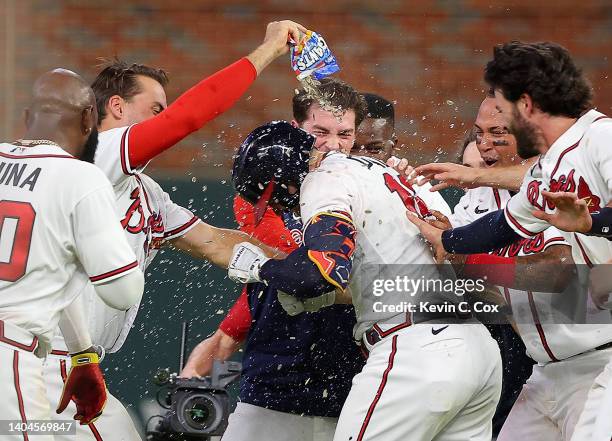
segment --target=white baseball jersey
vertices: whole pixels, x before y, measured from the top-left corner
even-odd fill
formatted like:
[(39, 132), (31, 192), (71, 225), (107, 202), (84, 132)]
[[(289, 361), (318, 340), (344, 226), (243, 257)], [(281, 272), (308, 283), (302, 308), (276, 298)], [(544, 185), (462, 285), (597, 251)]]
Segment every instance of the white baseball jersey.
[(77, 160), (57, 145), (40, 145), (25, 147), (9, 144), (0, 144), (0, 319), (8, 321), (32, 333), (48, 344), (57, 326), (60, 312), (74, 300), (81, 289), (65, 289), (78, 271), (84, 271), (93, 285), (106, 282), (137, 269), (137, 261), (121, 230), (116, 213), (112, 188), (104, 174), (92, 164)]
[[(561, 360), (590, 350), (605, 343), (612, 341), (612, 318), (609, 311), (591, 312), (587, 311), (586, 322), (591, 324), (561, 324), (541, 323), (545, 318), (550, 319), (559, 309), (568, 310), (567, 302), (575, 302), (575, 309), (585, 309), (585, 296), (578, 295), (578, 286), (570, 286), (566, 293), (555, 294), (536, 292), (528, 292), (500, 287), (507, 303), (511, 306), (520, 335), (531, 358), (540, 363)], [(512, 196), (508, 190), (497, 190), (487, 186), (468, 190), (455, 208), (455, 213), (449, 218), (454, 228), (466, 225), (489, 213), (506, 207)], [(569, 246), (559, 230), (552, 226), (539, 233), (491, 253), (505, 257), (525, 256), (543, 252), (549, 247), (555, 245)], [(563, 322), (564, 318), (559, 318), (559, 323)]]
[[(188, 210), (172, 202), (168, 194), (152, 179), (141, 173), (143, 167), (134, 171), (129, 164), (128, 153), (128, 137), (130, 126), (103, 131), (99, 135), (99, 143), (95, 158), (95, 163), (109, 179), (113, 187), (117, 212), (129, 244), (136, 255), (138, 263), (143, 272), (155, 256), (162, 242), (182, 236), (198, 223), (199, 219)], [(86, 309), (88, 313), (93, 343), (104, 346), (108, 352), (116, 352), (121, 348), (137, 315), (139, 305), (135, 305), (127, 311), (119, 311), (107, 306), (96, 297), (90, 285), (84, 289)], [(61, 347), (61, 340), (58, 338), (56, 346)]]
[[(552, 214), (554, 208), (543, 199), (542, 190), (573, 192), (588, 202), (590, 211), (596, 211), (608, 204), (612, 198), (612, 149), (609, 144), (612, 137), (612, 119), (592, 109), (584, 115), (553, 143), (551, 147), (530, 170), (526, 175), (520, 192), (509, 201), (505, 211), (506, 220), (516, 233), (526, 238), (534, 235), (548, 228), (548, 223), (533, 216), (531, 211), (538, 208)], [(573, 233), (560, 232), (572, 246), (572, 251), (575, 262), (591, 265), (604, 263), (612, 258), (612, 241), (602, 238)]]
[(392, 300), (387, 296), (378, 298), (373, 295), (371, 290), (374, 274), (364, 266), (386, 264), (384, 268), (391, 268), (395, 264), (413, 264), (408, 271), (419, 271), (414, 277), (438, 278), (435, 262), (429, 247), (422, 238), (418, 229), (406, 217), (407, 208), (425, 215), (431, 208), (450, 216), (450, 208), (438, 193), (429, 191), (429, 186), (409, 186), (396, 171), (379, 161), (369, 158), (348, 156), (335, 152), (326, 157), (315, 171), (308, 174), (302, 185), (300, 200), (302, 218), (306, 229), (312, 217), (320, 213), (331, 212), (343, 212), (349, 215), (356, 230), (356, 244), (349, 288), (352, 294), (357, 320), (355, 338), (359, 339), (364, 332), (376, 322), (404, 314), (393, 312), (373, 314), (374, 302), (396, 303), (397, 298)]

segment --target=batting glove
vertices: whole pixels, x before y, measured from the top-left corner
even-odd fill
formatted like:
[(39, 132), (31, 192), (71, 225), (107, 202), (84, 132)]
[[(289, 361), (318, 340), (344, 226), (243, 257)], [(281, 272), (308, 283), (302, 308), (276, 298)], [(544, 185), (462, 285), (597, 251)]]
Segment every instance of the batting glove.
[(101, 415), (107, 399), (105, 382), (101, 371), (99, 367), (99, 357), (97, 353), (92, 351), (78, 354), (72, 356), (71, 370), (65, 382), (59, 404), (56, 410), (58, 414), (62, 413), (66, 408), (70, 401), (74, 401), (77, 411), (73, 418), (81, 423), (81, 425), (86, 425), (91, 423), (98, 419)]
[(230, 279), (240, 283), (248, 283), (261, 282), (259, 272), (262, 265), (270, 259), (266, 257), (264, 253), (259, 247), (247, 242), (243, 242), (234, 246), (232, 255), (228, 269), (228, 275)]

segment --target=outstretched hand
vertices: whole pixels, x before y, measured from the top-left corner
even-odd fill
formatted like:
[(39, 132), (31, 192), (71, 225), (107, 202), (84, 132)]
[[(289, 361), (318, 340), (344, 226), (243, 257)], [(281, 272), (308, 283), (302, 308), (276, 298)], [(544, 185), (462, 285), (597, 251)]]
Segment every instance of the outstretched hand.
[(472, 188), (476, 188), (480, 186), (478, 170), (473, 168), (453, 163), (432, 163), (419, 166), (415, 169), (415, 174), (423, 177), (419, 180), (418, 185), (422, 185), (433, 180), (441, 181), (437, 184), (433, 185), (430, 191), (435, 192), (449, 187)]
[(439, 228), (420, 218), (408, 210), (406, 214), (409, 221), (419, 228), (421, 234), (429, 243), (434, 254), (435, 259), (437, 263), (443, 263), (446, 259), (448, 255), (442, 244), (442, 233), (444, 230)]
[(542, 195), (551, 203), (555, 206), (555, 210), (552, 215), (540, 210), (533, 210), (532, 213), (536, 218), (543, 220), (563, 231), (586, 233), (592, 228), (592, 219), (588, 207), (587, 201), (583, 199), (579, 199), (575, 193), (567, 192), (556, 192), (542, 191)]

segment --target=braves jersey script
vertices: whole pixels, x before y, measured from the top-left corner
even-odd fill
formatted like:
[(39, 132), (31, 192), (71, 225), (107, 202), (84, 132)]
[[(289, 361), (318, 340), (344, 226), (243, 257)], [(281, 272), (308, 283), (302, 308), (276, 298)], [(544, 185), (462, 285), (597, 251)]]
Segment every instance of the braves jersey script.
[[(134, 253), (130, 248), (121, 230), (116, 213), (112, 188), (104, 174), (92, 164), (77, 160), (57, 145), (38, 145), (27, 147), (9, 144), (0, 144), (0, 319), (8, 321), (29, 331), (48, 344), (58, 323), (60, 312), (74, 300), (84, 284), (97, 284), (110, 281), (138, 268)], [(68, 290), (67, 286), (80, 272), (86, 273), (91, 283), (85, 277), (81, 277), (81, 286)]]
[[(172, 202), (168, 194), (152, 179), (141, 173), (144, 167), (135, 170), (131, 168), (128, 158), (128, 136), (130, 127), (110, 129), (99, 133), (99, 143), (95, 158), (95, 163), (109, 179), (113, 187), (117, 212), (129, 244), (135, 253), (140, 267), (143, 271), (154, 258), (162, 242), (182, 236), (198, 223), (199, 219), (188, 210)], [(89, 316), (91, 337), (94, 343), (104, 346), (108, 352), (117, 352), (124, 342), (136, 317), (139, 305), (134, 306), (125, 312), (109, 308), (94, 295), (92, 288), (87, 287), (85, 300)]]
[[(520, 192), (511, 199), (506, 207), (505, 214), (508, 224), (522, 237), (530, 237), (546, 229), (550, 225), (545, 221), (535, 218), (531, 213), (535, 208), (550, 213), (554, 212), (554, 207), (545, 201), (541, 194), (542, 190), (569, 192), (576, 193), (578, 197), (586, 200), (590, 211), (595, 212), (609, 203), (612, 198), (612, 149), (609, 144), (612, 137), (612, 119), (592, 109), (585, 114), (561, 136), (554, 143), (525, 176)], [(572, 251), (575, 262), (591, 265), (604, 263), (612, 258), (612, 241), (603, 238), (573, 233), (560, 232), (572, 246)]]
[[(609, 311), (587, 312), (586, 319), (587, 324), (563, 324), (563, 319), (558, 320), (561, 324), (540, 323), (555, 314), (559, 310), (573, 310), (584, 309), (585, 297), (578, 295), (579, 287), (571, 284), (565, 292), (556, 294), (537, 292), (529, 292), (499, 287), (512, 311), (521, 337), (531, 358), (540, 363), (545, 363), (564, 359), (591, 350), (612, 340), (612, 321)], [(500, 190), (487, 187), (480, 187), (466, 192), (455, 208), (455, 213), (449, 218), (454, 228), (464, 226), (491, 212), (505, 208), (512, 196), (508, 190)], [(552, 226), (534, 236), (523, 239), (518, 242), (491, 253), (504, 257), (526, 256), (545, 251), (549, 246), (560, 245), (569, 246), (559, 230)], [(576, 306), (563, 303), (558, 302), (574, 302)]]
[[(349, 286), (357, 316), (355, 338), (360, 339), (363, 333), (376, 322), (401, 315), (395, 312), (373, 314), (374, 302), (396, 302), (397, 298), (375, 297), (372, 292), (373, 279), (381, 275), (369, 270), (376, 265), (383, 265), (387, 268), (400, 268), (400, 264), (408, 271), (419, 271), (418, 277), (422, 276), (436, 278), (437, 274), (427, 273), (435, 270), (433, 256), (428, 246), (421, 237), (418, 228), (408, 221), (405, 211), (410, 210), (426, 216), (431, 208), (450, 216), (450, 208), (440, 195), (429, 191), (429, 186), (410, 186), (396, 171), (379, 161), (368, 158), (347, 156), (341, 153), (332, 153), (327, 156), (316, 170), (308, 174), (302, 185), (300, 198), (301, 216), (306, 226), (317, 214), (331, 212), (345, 213), (350, 217), (356, 230), (356, 244)], [(413, 264), (408, 268), (404, 264)]]

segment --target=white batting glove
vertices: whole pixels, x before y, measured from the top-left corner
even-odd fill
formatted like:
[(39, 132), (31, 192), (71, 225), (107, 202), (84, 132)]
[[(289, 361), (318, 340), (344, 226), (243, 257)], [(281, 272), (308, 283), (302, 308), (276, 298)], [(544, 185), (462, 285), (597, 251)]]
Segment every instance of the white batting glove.
[(261, 282), (259, 275), (259, 271), (262, 265), (270, 259), (266, 257), (264, 253), (259, 247), (247, 242), (243, 242), (234, 246), (232, 255), (228, 269), (228, 275), (230, 279), (240, 283), (248, 283)]

